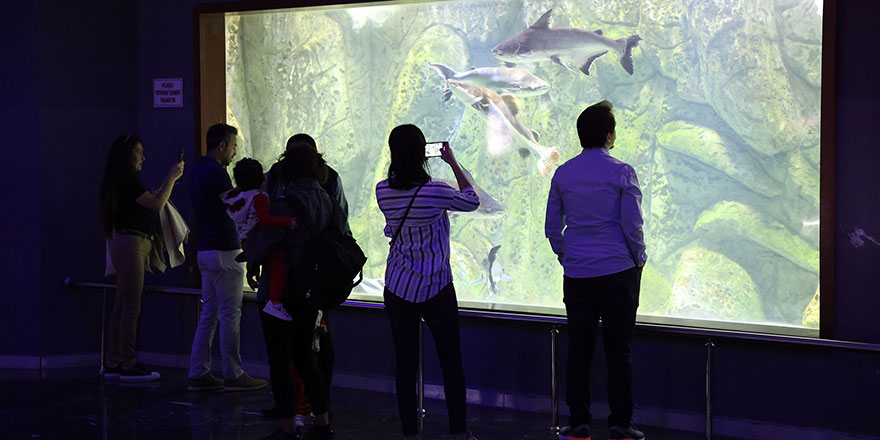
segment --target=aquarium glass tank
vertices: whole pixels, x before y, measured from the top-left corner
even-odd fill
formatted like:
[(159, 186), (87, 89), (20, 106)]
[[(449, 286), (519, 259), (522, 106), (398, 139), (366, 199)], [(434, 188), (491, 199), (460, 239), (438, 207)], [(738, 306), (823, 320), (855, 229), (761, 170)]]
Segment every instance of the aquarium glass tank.
[[(574, 0), (540, 1), (471, 0), (457, 1), (367, 3), (225, 14), (226, 119), (240, 130), (238, 157), (256, 157), (267, 170), (278, 158), (290, 136), (301, 131), (313, 136), (329, 165), (339, 172), (348, 201), (350, 228), (369, 258), (354, 298), (380, 301), (389, 239), (383, 235), (384, 218), (375, 201), (375, 184), (386, 177), (389, 160), (387, 137), (393, 127), (409, 122), (420, 127), (429, 141), (448, 140), (459, 162), (472, 176), (483, 200), (474, 213), (451, 213), (451, 265), (461, 307), (540, 315), (563, 315), (562, 270), (544, 235), (545, 206), (554, 169), (581, 152), (575, 122), (582, 109), (604, 99), (614, 104), (617, 139), (611, 155), (634, 166), (640, 182), (648, 261), (642, 275), (639, 321), (737, 329), (765, 326), (782, 333), (817, 334), (819, 285), (820, 94), (822, 83), (822, 0)], [(433, 178), (455, 180), (447, 165), (439, 159), (429, 159)]]

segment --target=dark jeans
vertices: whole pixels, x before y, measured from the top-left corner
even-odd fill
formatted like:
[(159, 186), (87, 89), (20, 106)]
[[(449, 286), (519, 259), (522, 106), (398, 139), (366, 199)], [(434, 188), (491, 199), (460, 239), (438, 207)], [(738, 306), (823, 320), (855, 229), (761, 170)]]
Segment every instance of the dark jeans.
[(602, 318), (602, 334), (608, 373), (608, 397), (611, 414), (608, 419), (609, 426), (628, 426), (633, 415), (632, 382), (632, 365), (630, 345), (634, 328), (640, 290), (641, 268), (635, 267), (618, 273), (592, 278), (565, 278), (563, 287), (569, 337), (566, 401), (570, 409), (570, 426), (590, 423), (592, 418), (590, 411), (590, 369), (599, 319)]
[[(299, 307), (290, 311), (293, 321), (284, 321), (261, 312), (260, 316), (269, 359), (271, 387), (280, 418), (294, 418), (297, 397), (293, 387), (289, 365), (294, 364), (303, 381), (305, 394), (311, 405), (314, 414), (319, 415), (329, 411), (329, 378), (325, 379), (311, 349), (317, 315), (317, 310), (309, 307)], [(330, 365), (332, 369), (332, 355)], [(322, 345), (322, 351), (326, 348)], [(332, 346), (328, 348), (332, 351)]]
[(418, 364), (419, 330), (420, 318), (424, 319), (433, 337), (443, 374), (443, 381), (451, 433), (464, 433), (466, 426), (466, 400), (465, 381), (462, 361), (457, 301), (453, 284), (449, 283), (438, 295), (422, 303), (414, 303), (401, 299), (385, 288), (384, 295), (385, 308), (389, 316), (396, 357), (396, 391), (403, 434), (409, 436), (418, 435), (418, 405), (416, 389)]
[(328, 408), (331, 401), (329, 395), (329, 391), (332, 384), (332, 379), (335, 360), (335, 349), (332, 340), (330, 330), (330, 320), (328, 316), (328, 312), (324, 311), (323, 317), (328, 331), (320, 336), (320, 349), (316, 357), (317, 364), (328, 391)]

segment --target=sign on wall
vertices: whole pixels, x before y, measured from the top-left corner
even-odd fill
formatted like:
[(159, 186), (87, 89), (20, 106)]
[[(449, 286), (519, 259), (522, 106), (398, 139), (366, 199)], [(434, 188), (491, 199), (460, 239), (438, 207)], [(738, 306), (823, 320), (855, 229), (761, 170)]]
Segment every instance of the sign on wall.
[(182, 78), (153, 78), (153, 100), (154, 108), (161, 107), (183, 107)]

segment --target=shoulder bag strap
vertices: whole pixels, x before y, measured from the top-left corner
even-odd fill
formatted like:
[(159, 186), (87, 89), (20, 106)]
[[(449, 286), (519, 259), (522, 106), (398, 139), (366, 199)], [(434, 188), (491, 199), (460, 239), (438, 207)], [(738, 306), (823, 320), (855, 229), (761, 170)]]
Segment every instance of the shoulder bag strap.
[(314, 234), (312, 221), (307, 210), (301, 200), (295, 194), (290, 194), (277, 200), (289, 204), (297, 215), (296, 218), (297, 223), (301, 224), (306, 227), (310, 234)]
[(407, 208), (399, 226), (392, 239), (388, 246), (393, 246), (397, 239), (402, 229), (402, 227), (412, 207), (417, 194), (424, 185), (422, 184), (417, 187)]

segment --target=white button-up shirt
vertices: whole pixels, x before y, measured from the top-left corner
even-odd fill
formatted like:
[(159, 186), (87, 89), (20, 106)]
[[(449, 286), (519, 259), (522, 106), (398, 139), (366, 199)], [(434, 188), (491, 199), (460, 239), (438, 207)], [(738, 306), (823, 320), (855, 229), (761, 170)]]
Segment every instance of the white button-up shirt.
[(576, 278), (588, 278), (612, 274), (637, 266), (643, 266), (647, 259), (642, 228), (643, 222), (640, 205), (642, 196), (635, 171), (630, 165), (612, 157), (606, 148), (586, 149), (580, 154), (558, 167), (552, 179), (547, 205), (545, 228), (545, 234), (563, 266), (565, 276)]

